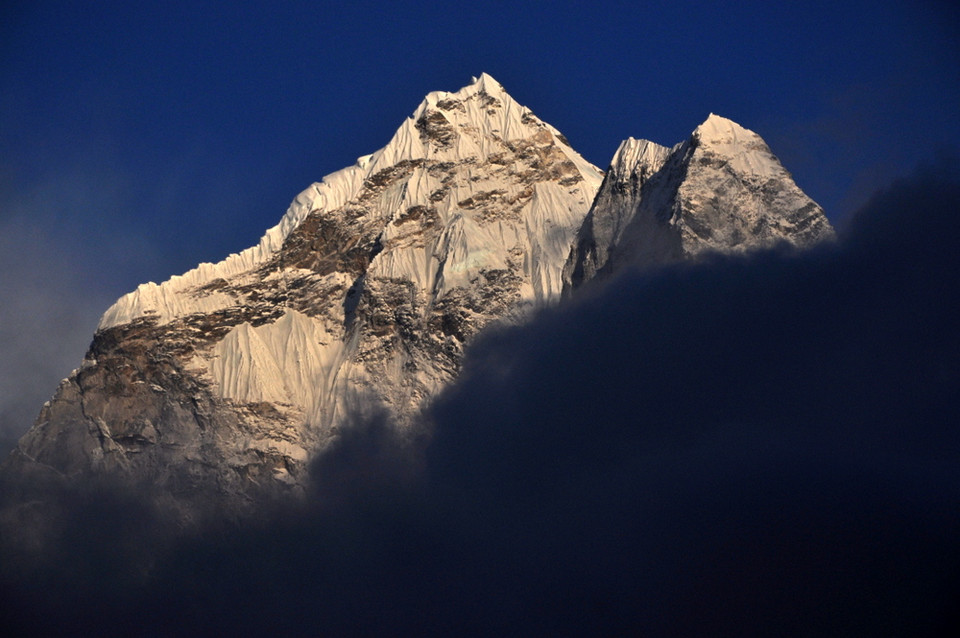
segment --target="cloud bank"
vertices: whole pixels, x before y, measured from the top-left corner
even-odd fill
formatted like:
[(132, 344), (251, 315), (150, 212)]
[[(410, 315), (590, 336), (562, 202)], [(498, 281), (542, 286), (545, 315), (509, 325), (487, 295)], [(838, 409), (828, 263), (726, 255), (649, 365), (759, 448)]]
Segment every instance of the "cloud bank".
[(937, 635), (959, 620), (955, 610), (960, 569), (960, 439), (955, 398), (960, 363), (958, 257), (960, 186), (956, 160), (943, 159), (880, 193), (852, 220), (838, 243), (799, 255), (777, 251), (672, 268), (654, 273), (627, 272), (526, 325), (489, 335), (473, 345), (460, 380), (437, 400), (420, 429), (399, 435), (383, 418), (359, 418), (315, 463), (313, 492), (304, 503), (267, 506), (258, 521), (212, 526), (191, 537), (166, 540), (142, 497), (86, 484), (73, 493), (45, 562), (11, 564), (5, 547), (3, 621), (30, 634), (65, 628), (131, 635), (261, 633), (352, 635), (419, 634), (860, 635)]

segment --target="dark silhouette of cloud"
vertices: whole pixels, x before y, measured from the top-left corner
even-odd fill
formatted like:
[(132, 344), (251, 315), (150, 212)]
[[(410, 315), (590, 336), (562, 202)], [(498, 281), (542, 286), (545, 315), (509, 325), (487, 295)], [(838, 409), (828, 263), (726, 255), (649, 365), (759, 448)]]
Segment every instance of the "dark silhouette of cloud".
[(3, 620), (29, 635), (68, 629), (132, 635), (263, 633), (351, 635), (418, 634), (861, 635), (940, 635), (955, 622), (960, 566), (960, 442), (955, 395), (959, 373), (960, 181), (956, 159), (941, 158), (875, 196), (850, 222), (838, 242), (800, 255), (777, 249), (745, 258), (722, 257), (654, 272), (627, 272), (521, 327), (491, 333), (473, 345), (460, 380), (434, 404), (421, 432), (397, 433), (383, 417), (360, 418), (314, 463), (312, 492), (303, 501), (271, 504), (255, 520), (219, 523), (168, 541), (142, 493), (110, 494), (83, 485), (63, 499), (60, 533), (41, 566), (4, 560)]

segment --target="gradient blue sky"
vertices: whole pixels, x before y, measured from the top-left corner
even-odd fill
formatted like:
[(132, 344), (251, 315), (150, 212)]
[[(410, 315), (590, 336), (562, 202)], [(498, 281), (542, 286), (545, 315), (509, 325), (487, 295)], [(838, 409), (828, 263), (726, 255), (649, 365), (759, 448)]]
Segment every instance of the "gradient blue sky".
[(192, 2), (14, 2), (0, 8), (0, 439), (22, 433), (61, 377), (80, 361), (101, 312), (116, 298), (146, 280), (160, 280), (252, 245), (302, 188), (383, 145), (429, 90), (456, 90), (482, 71), (492, 74), (516, 99), (562, 131), (586, 158), (603, 168), (621, 140), (630, 135), (670, 145), (683, 139), (712, 111), (759, 132), (810, 196), (839, 224), (875, 191), (941, 150), (960, 148), (960, 55), (957, 10), (938, 2), (699, 3), (695, 2), (478, 2), (458, 7), (449, 3)]

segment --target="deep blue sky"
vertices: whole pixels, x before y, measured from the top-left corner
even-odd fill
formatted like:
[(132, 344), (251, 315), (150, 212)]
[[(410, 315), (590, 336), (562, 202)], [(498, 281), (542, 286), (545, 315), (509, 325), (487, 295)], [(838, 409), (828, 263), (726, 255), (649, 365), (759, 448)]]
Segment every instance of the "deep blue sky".
[(801, 186), (839, 223), (875, 191), (941, 149), (960, 146), (960, 39), (956, 10), (935, 2), (861, 2), (745, 3), (649, 2), (438, 3), (204, 2), (165, 2), (146, 8), (127, 2), (6, 2), (0, 10), (0, 343), (0, 428), (4, 435), (24, 428), (61, 377), (80, 360), (100, 314), (115, 298), (146, 280), (160, 280), (251, 245), (280, 218), (291, 199), (308, 184), (380, 147), (430, 90), (457, 90), (482, 70), (494, 75), (515, 98), (562, 131), (586, 158), (604, 168), (621, 139), (631, 135), (673, 145), (714, 111), (762, 134)]

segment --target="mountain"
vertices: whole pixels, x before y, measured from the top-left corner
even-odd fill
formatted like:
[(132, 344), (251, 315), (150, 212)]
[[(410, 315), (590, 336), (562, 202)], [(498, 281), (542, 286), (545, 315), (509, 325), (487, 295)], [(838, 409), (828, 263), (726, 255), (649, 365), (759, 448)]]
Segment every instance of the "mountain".
[(384, 409), (402, 423), (456, 375), (465, 343), (491, 322), (513, 320), (559, 297), (568, 249), (598, 189), (603, 173), (574, 152), (560, 133), (513, 100), (494, 79), (484, 74), (456, 93), (431, 92), (383, 148), (301, 192), (278, 225), (268, 230), (258, 245), (215, 264), (206, 264), (161, 284), (147, 283), (117, 301), (103, 316), (83, 365), (61, 384), (7, 464), (66, 475), (117, 471), (155, 484), (185, 503), (205, 499), (210, 489), (243, 502), (261, 491), (302, 482), (308, 458), (334, 433), (340, 420), (355, 410)]
[(563, 273), (568, 289), (625, 266), (648, 267), (713, 252), (743, 252), (782, 243), (803, 247), (833, 237), (833, 230), (820, 207), (799, 189), (759, 135), (723, 117), (712, 114), (686, 140), (669, 149), (649, 141), (629, 138), (618, 147), (593, 205), (577, 235), (577, 239)]
[(634, 265), (649, 266), (713, 251), (740, 251), (784, 241), (802, 246), (832, 235), (821, 209), (801, 192), (758, 135), (713, 115), (686, 141), (671, 149), (631, 138), (621, 145), (605, 175), (575, 152), (561, 134), (515, 101), (486, 73), (456, 93), (431, 92), (383, 148), (304, 190), (259, 244), (215, 264), (205, 264), (161, 284), (147, 283), (117, 301), (103, 316), (82, 366), (65, 379), (5, 464), (4, 474), (45, 481), (90, 475), (119, 476), (154, 487), (185, 522), (214, 504), (234, 511), (252, 508), (261, 496), (303, 488), (309, 461), (352, 415), (383, 412), (402, 427), (458, 374), (464, 349), (478, 333), (500, 323), (516, 322), (597, 275)]

